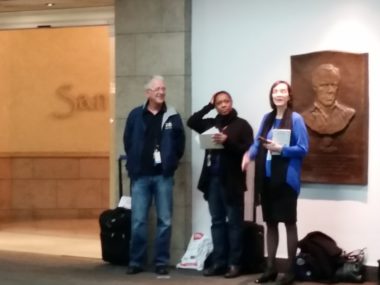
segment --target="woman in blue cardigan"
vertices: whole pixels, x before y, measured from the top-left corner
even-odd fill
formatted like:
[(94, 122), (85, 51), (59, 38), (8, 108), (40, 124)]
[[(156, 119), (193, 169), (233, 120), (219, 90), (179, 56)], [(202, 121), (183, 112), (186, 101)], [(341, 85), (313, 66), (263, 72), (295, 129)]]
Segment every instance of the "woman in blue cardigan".
[[(303, 158), (308, 153), (308, 136), (304, 121), (301, 115), (292, 111), (292, 94), (290, 85), (285, 81), (275, 81), (270, 90), (270, 104), (273, 110), (264, 116), (256, 137), (248, 152), (243, 156), (242, 168), (245, 170), (250, 160), (255, 160), (255, 190), (259, 195), (262, 207), (263, 215), (267, 230), (266, 240), (268, 257), (266, 271), (254, 282), (264, 283), (276, 280), (278, 272), (275, 265), (275, 261), (279, 240), (278, 223), (283, 222), (286, 228), (287, 235), (288, 267), (285, 274), (276, 284), (281, 285), (288, 285), (294, 282), (293, 262), (296, 254), (298, 238), (296, 220), (297, 222), (297, 201), (300, 190), (300, 182), (301, 166)], [(283, 144), (275, 141), (273, 135), (276, 129), (290, 129), (290, 142)]]

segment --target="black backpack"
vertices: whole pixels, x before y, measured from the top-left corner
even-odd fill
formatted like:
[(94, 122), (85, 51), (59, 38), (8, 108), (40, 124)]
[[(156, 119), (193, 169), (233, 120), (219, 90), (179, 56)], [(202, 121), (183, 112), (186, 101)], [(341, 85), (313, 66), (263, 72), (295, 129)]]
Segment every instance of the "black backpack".
[(319, 231), (313, 231), (306, 235), (303, 239), (298, 242), (298, 246), (301, 251), (300, 255), (302, 255), (307, 263), (308, 270), (310, 270), (309, 275), (313, 281), (330, 281), (334, 279), (335, 273), (339, 267), (342, 263), (342, 253), (343, 251), (331, 237)]

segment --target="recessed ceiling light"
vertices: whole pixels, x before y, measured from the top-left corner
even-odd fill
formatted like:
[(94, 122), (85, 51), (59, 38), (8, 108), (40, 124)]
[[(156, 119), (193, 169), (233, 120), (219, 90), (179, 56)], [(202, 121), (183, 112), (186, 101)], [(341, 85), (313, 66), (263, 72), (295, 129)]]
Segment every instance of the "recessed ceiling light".
[(52, 3), (47, 3), (46, 6), (48, 7), (52, 7), (56, 4)]

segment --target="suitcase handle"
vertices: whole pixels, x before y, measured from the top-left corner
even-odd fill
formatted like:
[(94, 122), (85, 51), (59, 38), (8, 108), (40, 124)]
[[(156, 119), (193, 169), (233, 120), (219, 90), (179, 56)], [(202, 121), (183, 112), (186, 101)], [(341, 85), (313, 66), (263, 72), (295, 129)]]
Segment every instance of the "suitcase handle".
[(122, 170), (122, 161), (126, 161), (127, 160), (127, 156), (125, 155), (120, 155), (118, 159), (118, 165), (119, 187), (119, 197), (120, 199), (123, 195), (123, 191)]

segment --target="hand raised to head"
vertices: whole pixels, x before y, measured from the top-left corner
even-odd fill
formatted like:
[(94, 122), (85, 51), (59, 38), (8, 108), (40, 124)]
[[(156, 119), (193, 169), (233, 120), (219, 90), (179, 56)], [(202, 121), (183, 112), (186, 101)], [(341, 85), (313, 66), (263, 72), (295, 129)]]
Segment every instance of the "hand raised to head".
[(209, 103), (213, 105), (214, 107), (215, 105), (214, 106), (215, 98), (215, 94), (213, 94), (211, 98)]

